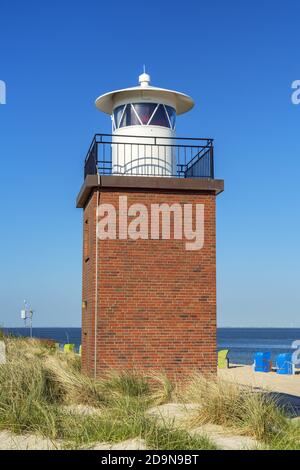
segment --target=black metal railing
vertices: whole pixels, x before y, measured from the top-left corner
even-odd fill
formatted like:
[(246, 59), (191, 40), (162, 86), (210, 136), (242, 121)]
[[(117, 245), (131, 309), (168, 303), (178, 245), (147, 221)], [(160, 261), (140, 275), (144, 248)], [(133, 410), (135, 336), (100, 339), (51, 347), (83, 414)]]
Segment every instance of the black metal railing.
[(120, 135), (104, 134), (96, 134), (93, 139), (85, 159), (84, 170), (84, 177), (95, 174), (108, 175), (112, 174), (121, 175), (150, 176), (170, 176), (182, 178), (214, 178), (214, 156), (213, 139), (207, 138), (182, 138)]

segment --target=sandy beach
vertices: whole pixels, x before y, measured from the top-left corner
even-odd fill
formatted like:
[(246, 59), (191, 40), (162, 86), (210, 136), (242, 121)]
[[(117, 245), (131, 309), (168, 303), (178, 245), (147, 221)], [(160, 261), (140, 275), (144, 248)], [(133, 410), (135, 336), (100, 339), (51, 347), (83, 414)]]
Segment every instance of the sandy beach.
[(251, 386), (252, 387), (265, 389), (272, 392), (292, 395), (300, 398), (300, 371), (295, 375), (280, 375), (273, 372), (266, 373), (260, 372), (254, 372), (252, 366), (240, 365), (232, 365), (227, 369), (218, 369), (218, 376), (227, 381), (231, 381), (243, 385)]
[(300, 417), (300, 371), (294, 375), (281, 375), (277, 374), (273, 371), (268, 373), (254, 372), (252, 366), (244, 365), (232, 365), (227, 369), (218, 369), (218, 375), (221, 379), (241, 385), (253, 387), (259, 390), (264, 390), (275, 395), (279, 404), (284, 407), (291, 417), (298, 418)]

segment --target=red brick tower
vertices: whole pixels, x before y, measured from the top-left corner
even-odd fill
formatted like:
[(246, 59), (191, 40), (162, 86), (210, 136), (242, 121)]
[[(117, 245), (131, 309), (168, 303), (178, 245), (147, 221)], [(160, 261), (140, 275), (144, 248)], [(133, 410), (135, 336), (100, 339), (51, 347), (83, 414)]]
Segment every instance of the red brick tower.
[(216, 262), (215, 203), (216, 195), (223, 191), (223, 180), (214, 179), (213, 166), (213, 139), (175, 139), (175, 117), (192, 108), (193, 102), (187, 95), (150, 86), (148, 74), (141, 74), (140, 86), (105, 94), (96, 101), (97, 107), (113, 116), (113, 135), (97, 134), (94, 138), (85, 161), (85, 179), (77, 199), (77, 207), (83, 208), (83, 291), (82, 314), (82, 370), (91, 375), (98, 376), (109, 369), (121, 370), (128, 369), (157, 370), (164, 371), (171, 376), (185, 375), (197, 370), (207, 374), (216, 372)]

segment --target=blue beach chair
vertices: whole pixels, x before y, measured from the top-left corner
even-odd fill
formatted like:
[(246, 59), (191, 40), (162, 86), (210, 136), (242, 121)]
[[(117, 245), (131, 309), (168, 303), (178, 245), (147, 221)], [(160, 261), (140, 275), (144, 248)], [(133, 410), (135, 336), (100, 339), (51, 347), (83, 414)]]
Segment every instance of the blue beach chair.
[(292, 375), (295, 373), (295, 369), (294, 365), (292, 361), (292, 353), (282, 353), (277, 356), (276, 361), (276, 372), (277, 374), (286, 375)]
[(257, 372), (270, 372), (272, 367), (271, 358), (271, 353), (269, 352), (256, 352), (254, 358), (254, 371)]

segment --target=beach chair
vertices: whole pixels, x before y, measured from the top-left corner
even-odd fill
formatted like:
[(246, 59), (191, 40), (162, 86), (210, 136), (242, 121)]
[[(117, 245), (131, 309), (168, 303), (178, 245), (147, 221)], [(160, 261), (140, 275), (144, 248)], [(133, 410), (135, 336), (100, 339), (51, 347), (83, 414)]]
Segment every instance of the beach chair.
[(65, 353), (73, 352), (75, 347), (75, 344), (70, 343), (66, 343), (65, 345), (64, 343), (64, 347), (63, 349)]
[(295, 374), (295, 367), (292, 361), (292, 353), (282, 353), (277, 356), (276, 361), (276, 372), (277, 374), (286, 375), (291, 375)]
[(253, 368), (255, 372), (264, 372), (266, 373), (271, 371), (272, 367), (271, 357), (271, 353), (269, 352), (257, 352), (255, 354)]
[(229, 360), (228, 356), (229, 350), (227, 349), (222, 350), (218, 351), (218, 368), (222, 369), (225, 368), (229, 368)]

